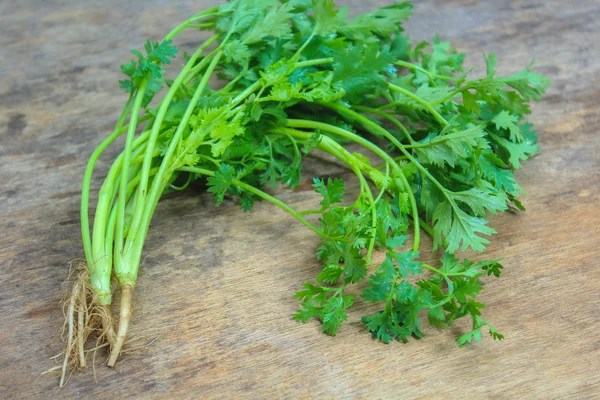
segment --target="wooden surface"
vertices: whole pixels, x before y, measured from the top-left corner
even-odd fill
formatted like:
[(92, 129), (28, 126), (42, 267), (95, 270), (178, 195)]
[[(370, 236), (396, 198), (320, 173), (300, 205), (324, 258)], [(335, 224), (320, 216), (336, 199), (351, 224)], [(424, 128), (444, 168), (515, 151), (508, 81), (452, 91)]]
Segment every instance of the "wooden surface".
[[(298, 304), (291, 296), (305, 280), (313, 278), (319, 269), (314, 253), (318, 237), (271, 204), (259, 204), (253, 213), (242, 214), (237, 204), (227, 202), (217, 210), (201, 187), (167, 197), (159, 206), (147, 240), (144, 262), (134, 297), (135, 315), (130, 334), (152, 344), (118, 365), (118, 373), (98, 363), (96, 384), (91, 370), (75, 375), (66, 389), (58, 390), (56, 376), (38, 375), (54, 365), (48, 358), (59, 350), (57, 344), (47, 347), (61, 327), (60, 286), (68, 271), (68, 260), (83, 256), (78, 223), (79, 189), (84, 166), (92, 150), (110, 130), (126, 97), (118, 88), (119, 64), (130, 59), (129, 49), (140, 48), (146, 38), (158, 39), (180, 21), (209, 4), (198, 1), (147, 1), (3, 0), (0, 9), (0, 398), (422, 398), (600, 398), (600, 133), (600, 3), (595, 0), (573, 1), (419, 1), (407, 29), (416, 40), (429, 39), (437, 32), (468, 53), (468, 65), (482, 65), (481, 52), (496, 52), (501, 73), (514, 72), (536, 58), (536, 69), (553, 79), (549, 94), (533, 110), (543, 152), (516, 175), (527, 192), (526, 213), (501, 215), (491, 223), (499, 232), (486, 254), (487, 258), (504, 257), (505, 272), (501, 280), (488, 280), (484, 291), (485, 317), (507, 336), (501, 344), (485, 338), (482, 342), (459, 350), (453, 339), (468, 328), (467, 320), (446, 332), (425, 326), (425, 339), (386, 345), (371, 340), (359, 320), (367, 306), (358, 301), (347, 323), (335, 339), (321, 334), (317, 321), (301, 325), (290, 319)], [(318, 163), (308, 169), (302, 189), (277, 193), (287, 202), (300, 209), (317, 201), (308, 183), (312, 173), (324, 173)], [(183, 48), (197, 46), (199, 39), (190, 33), (183, 40)], [(350, 4), (356, 12), (372, 6), (357, 0)], [(103, 174), (116, 146), (101, 163)], [(98, 173), (93, 186), (101, 184)], [(331, 174), (344, 174), (328, 167)]]

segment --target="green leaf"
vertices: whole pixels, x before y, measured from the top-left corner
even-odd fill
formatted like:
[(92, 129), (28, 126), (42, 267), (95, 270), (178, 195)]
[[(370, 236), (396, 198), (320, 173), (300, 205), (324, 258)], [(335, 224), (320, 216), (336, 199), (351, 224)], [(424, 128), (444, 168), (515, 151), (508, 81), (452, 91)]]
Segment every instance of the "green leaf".
[(474, 188), (460, 192), (454, 192), (452, 195), (453, 199), (466, 205), (470, 208), (476, 216), (483, 217), (487, 215), (486, 211), (495, 215), (499, 211), (504, 211), (508, 208), (506, 203), (507, 199), (505, 196), (496, 195), (476, 188)]
[(423, 272), (419, 265), (423, 264), (419, 261), (414, 260), (419, 257), (419, 252), (410, 251), (408, 252), (401, 252), (397, 253), (393, 252), (392, 256), (398, 264), (402, 277), (407, 277), (410, 275), (414, 275), (419, 274)]
[(491, 235), (497, 232), (493, 229), (486, 226), (487, 221), (485, 219), (472, 216), (469, 215), (461, 209), (453, 207), (449, 200), (445, 200), (439, 203), (433, 215), (434, 229), (434, 250), (442, 244), (443, 237), (447, 240), (448, 244), (447, 251), (453, 252), (459, 249), (463, 252), (469, 248), (475, 251), (483, 251), (486, 245), (490, 241), (478, 235)]
[(345, 296), (332, 296), (326, 303), (323, 310), (323, 314), (322, 318), (323, 326), (322, 330), (327, 334), (332, 336), (336, 335), (342, 323), (348, 319), (346, 311), (354, 303), (354, 296), (350, 295)]
[(361, 93), (369, 92), (373, 92), (376, 87), (386, 85), (386, 80), (378, 73), (389, 66), (392, 60), (389, 54), (381, 51), (376, 42), (370, 42), (360, 45), (354, 45), (350, 44), (343, 52), (339, 53), (335, 59), (333, 71), (335, 81), (340, 83), (343, 88), (348, 95), (355, 96)]
[(479, 114), (481, 111), (481, 106), (478, 102), (476, 96), (467, 90), (463, 90), (465, 91), (462, 91), (463, 105), (468, 112), (475, 114)]
[(228, 122), (223, 120), (217, 122), (211, 127), (210, 136), (214, 141), (212, 144), (212, 155), (216, 157), (223, 154), (232, 143), (236, 136), (241, 136), (245, 133), (245, 128), (242, 121), (244, 114), (241, 110), (232, 120)]
[(220, 169), (216, 171), (214, 177), (208, 177), (207, 182), (209, 187), (208, 192), (215, 194), (215, 203), (217, 206), (221, 204), (224, 199), (226, 193), (233, 183), (236, 176), (235, 169), (231, 166), (227, 164), (221, 164)]
[(344, 257), (344, 275), (349, 283), (356, 283), (362, 280), (367, 274), (366, 261), (357, 255), (349, 255), (353, 253), (346, 253)]
[(482, 287), (477, 278), (471, 277), (467, 279), (461, 278), (454, 279), (455, 286), (453, 294), (459, 302), (463, 303), (467, 302), (467, 297), (475, 298), (476, 296), (482, 288)]
[(532, 62), (528, 67), (513, 75), (503, 78), (502, 81), (516, 90), (521, 94), (526, 101), (532, 100), (539, 101), (546, 90), (550, 83), (549, 79), (540, 74), (531, 72)]
[(486, 272), (488, 276), (492, 275), (492, 274), (496, 277), (500, 277), (501, 273), (501, 270), (504, 268), (503, 265), (498, 262), (500, 260), (494, 260), (496, 261), (491, 261), (480, 263), (479, 265), (482, 270)]
[(505, 129), (509, 131), (510, 136), (510, 140), (514, 142), (522, 142), (524, 139), (519, 126), (519, 118), (516, 116), (505, 110), (503, 110), (495, 116), (492, 120), (495, 124), (497, 129)]
[(137, 65), (135, 61), (131, 60), (129, 63), (123, 64), (121, 66), (121, 71), (125, 74), (130, 77), (133, 77), (136, 71), (137, 67)]
[(480, 328), (477, 328), (460, 336), (457, 340), (458, 345), (462, 348), (465, 345), (472, 342), (474, 340), (475, 342), (479, 342), (481, 338), (481, 332)]
[(153, 41), (148, 40), (145, 44), (145, 49), (147, 53), (147, 59), (155, 63), (170, 64), (169, 58), (175, 58), (178, 51), (176, 47), (171, 45), (172, 41), (168, 40), (163, 41), (160, 43)]
[(381, 311), (371, 315), (363, 317), (362, 321), (366, 326), (367, 331), (372, 333), (373, 337), (381, 341), (386, 344), (393, 340), (395, 336), (399, 333), (400, 328), (396, 321), (393, 320), (393, 314), (382, 312)]
[(387, 239), (385, 245), (389, 250), (393, 250), (396, 248), (403, 247), (408, 239), (408, 235), (395, 235), (397, 236), (389, 237)]
[(227, 62), (232, 62), (243, 65), (247, 65), (252, 55), (248, 46), (239, 40), (231, 40), (224, 46), (223, 53)]
[(344, 195), (345, 187), (344, 183), (342, 179), (335, 178), (332, 180), (331, 178), (327, 178), (327, 183), (325, 183), (325, 180), (317, 178), (313, 178), (313, 187), (315, 188), (315, 192), (319, 193), (323, 198), (320, 203), (323, 209), (330, 207), (333, 204), (342, 202)]
[(513, 168), (518, 169), (522, 167), (520, 162), (529, 159), (529, 155), (536, 155), (539, 149), (537, 145), (527, 140), (521, 143), (514, 143), (506, 139), (494, 135), (493, 137), (494, 141), (503, 149), (506, 158)]
[(392, 288), (392, 282), (388, 278), (383, 272), (377, 272), (371, 275), (368, 282), (366, 287), (362, 293), (361, 296), (367, 301), (373, 302), (384, 301), (387, 299), (391, 292)]
[(447, 324), (443, 323), (446, 319), (446, 315), (441, 307), (433, 307), (429, 309), (428, 315), (428, 319), (431, 324), (435, 326), (444, 328), (447, 327)]
[(484, 177), (493, 183), (494, 187), (509, 194), (514, 197), (518, 196), (520, 193), (524, 193), (523, 189), (518, 185), (513, 174), (510, 170), (498, 167), (506, 167), (506, 164), (492, 152), (488, 151), (483, 153), (479, 160), (479, 167)]
[(461, 159), (467, 158), (470, 153), (469, 150), (478, 145), (478, 140), (486, 134), (480, 126), (469, 124), (464, 130), (435, 136), (429, 136), (423, 141), (419, 143), (419, 147), (415, 147), (415, 153), (422, 162), (433, 164), (442, 168), (446, 163), (452, 167)]
[(326, 36), (336, 31), (337, 27), (341, 23), (341, 19), (338, 15), (338, 11), (335, 7), (335, 2), (332, 0), (312, 0), (315, 22), (314, 29), (315, 35)]
[(290, 4), (278, 4), (268, 9), (268, 10), (258, 23), (253, 24), (244, 36), (243, 41), (246, 44), (253, 44), (262, 40), (267, 37), (281, 38), (287, 35), (291, 32), (291, 25), (289, 24), (290, 16), (290, 12), (293, 6)]
[(370, 37), (374, 34), (386, 38), (390, 36), (394, 33), (402, 31), (402, 20), (407, 20), (412, 13), (412, 5), (408, 2), (404, 2), (391, 5), (392, 6), (377, 9), (373, 11), (359, 15), (351, 22), (341, 25), (339, 31), (345, 35), (360, 40)]
[(337, 264), (327, 264), (324, 268), (318, 276), (317, 274), (316, 281), (319, 282), (321, 281), (330, 284), (334, 284), (338, 282), (343, 272), (343, 268)]

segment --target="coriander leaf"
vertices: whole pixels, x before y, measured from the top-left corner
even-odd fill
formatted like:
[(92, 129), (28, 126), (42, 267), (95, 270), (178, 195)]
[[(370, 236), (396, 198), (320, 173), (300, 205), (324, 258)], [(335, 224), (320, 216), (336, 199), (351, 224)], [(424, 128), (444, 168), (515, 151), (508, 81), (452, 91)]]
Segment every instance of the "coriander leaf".
[(223, 53), (227, 62), (234, 62), (243, 65), (247, 65), (252, 55), (248, 46), (239, 40), (231, 40), (224, 46)]
[(464, 334), (457, 338), (457, 342), (460, 348), (467, 344), (472, 342), (474, 340), (475, 342), (479, 342), (481, 338), (481, 330), (480, 328), (476, 328), (471, 331)]
[(343, 34), (358, 40), (362, 40), (375, 34), (386, 38), (393, 34), (402, 30), (402, 20), (407, 20), (412, 13), (412, 5), (407, 1), (402, 3), (394, 4), (388, 7), (380, 8), (370, 12), (358, 15), (353, 21), (341, 25), (339, 31)]
[(343, 200), (345, 187), (342, 179), (336, 178), (332, 179), (328, 178), (325, 184), (325, 180), (317, 178), (313, 178), (313, 186), (315, 189), (315, 191), (323, 196), (323, 198), (320, 203), (323, 209), (330, 207), (332, 204), (339, 203)]
[(455, 206), (453, 206), (449, 200), (445, 200), (438, 204), (433, 214), (434, 230), (434, 250), (442, 244), (443, 238), (446, 238), (448, 244), (447, 251), (454, 252), (460, 248), (463, 251), (470, 247), (473, 251), (483, 251), (486, 245), (490, 241), (477, 234), (490, 235), (497, 232), (493, 229), (486, 226), (487, 221), (485, 219), (472, 216)]
[(280, 38), (285, 36), (291, 32), (290, 17), (290, 11), (294, 5), (288, 4), (280, 4), (270, 7), (261, 19), (260, 22), (253, 24), (243, 37), (243, 42), (246, 44), (252, 44), (261, 41), (263, 38), (268, 37)]
[(220, 168), (215, 173), (215, 177), (208, 177), (207, 182), (209, 187), (208, 192), (215, 194), (215, 205), (220, 205), (224, 199), (226, 193), (233, 183), (233, 181), (236, 177), (235, 169), (231, 166), (226, 164), (221, 164)]
[(176, 47), (171, 45), (172, 41), (168, 40), (162, 41), (161, 43), (153, 41), (148, 40), (145, 45), (145, 49), (147, 53), (147, 58), (148, 60), (157, 64), (161, 63), (164, 64), (170, 64), (169, 58), (175, 58), (178, 51)]
[(334, 337), (336, 335), (342, 323), (346, 321), (348, 317), (346, 311), (354, 302), (354, 296), (350, 295), (345, 296), (341, 295), (337, 296), (333, 296), (326, 302), (322, 312), (323, 332)]
[(528, 67), (517, 73), (507, 77), (501, 78), (504, 83), (518, 91), (526, 101), (532, 100), (539, 101), (546, 90), (550, 83), (549, 79), (538, 73), (531, 72), (532, 62)]
[(471, 208), (471, 209), (476, 216), (485, 217), (487, 211), (495, 215), (499, 211), (503, 211), (507, 209), (506, 201), (506, 197), (498, 195), (475, 188), (472, 188), (468, 190), (460, 192), (454, 192), (452, 196), (454, 200), (463, 203)]
[(513, 168), (518, 169), (522, 167), (520, 161), (530, 159), (529, 155), (533, 155), (537, 154), (539, 148), (536, 144), (527, 140), (521, 143), (514, 143), (506, 139), (493, 135), (492, 137), (502, 150), (504, 158), (510, 163)]
[(343, 272), (343, 268), (339, 265), (335, 264), (327, 264), (323, 269), (319, 275), (317, 275), (316, 280), (318, 282), (322, 281), (323, 282), (331, 284), (334, 284), (338, 282)]
[(334, 80), (340, 83), (347, 95), (355, 96), (361, 93), (372, 92), (378, 86), (386, 85), (386, 80), (378, 73), (383, 70), (390, 64), (392, 60), (389, 54), (381, 51), (375, 42), (371, 42), (360, 45), (354, 45), (350, 44), (345, 50), (337, 55), (334, 64)]
[(335, 9), (335, 2), (332, 0), (312, 0), (315, 21), (314, 28), (314, 34), (322, 36), (326, 36), (334, 32), (335, 32), (342, 19), (338, 16), (339, 10)]
[(505, 110), (503, 110), (492, 119), (496, 126), (496, 129), (507, 129), (510, 134), (510, 140), (514, 142), (523, 142), (524, 138), (518, 125), (519, 121), (518, 117)]
[(461, 159), (465, 158), (470, 154), (469, 150), (476, 146), (479, 139), (485, 136), (483, 129), (479, 126), (470, 124), (461, 131), (438, 135), (432, 134), (419, 143), (418, 142), (415, 152), (421, 161), (443, 167), (445, 163), (453, 167)]
[(509, 170), (500, 167), (506, 167), (503, 161), (496, 156), (493, 152), (488, 151), (483, 153), (479, 160), (479, 167), (484, 177), (494, 184), (495, 188), (515, 197), (524, 192), (522, 188), (517, 183), (513, 173)]

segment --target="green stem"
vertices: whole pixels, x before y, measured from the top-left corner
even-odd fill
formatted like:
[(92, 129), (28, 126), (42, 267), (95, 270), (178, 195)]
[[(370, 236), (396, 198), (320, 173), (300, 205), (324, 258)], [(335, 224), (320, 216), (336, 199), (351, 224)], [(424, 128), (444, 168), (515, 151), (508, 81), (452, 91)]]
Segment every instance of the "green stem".
[(470, 276), (468, 275), (463, 272), (447, 273), (440, 270), (434, 267), (424, 263), (421, 263), (421, 266), (436, 273), (440, 275), (446, 279), (449, 277), (454, 276)]
[(318, 59), (308, 60), (304, 61), (295, 63), (294, 66), (296, 69), (299, 68), (317, 65), (328, 64), (332, 63), (336, 60), (333, 58), (320, 58), (322, 59)]
[(138, 231), (138, 227), (142, 219), (144, 208), (146, 203), (149, 175), (154, 152), (154, 148), (165, 116), (172, 99), (178, 88), (182, 83), (184, 78), (195, 63), (197, 59), (204, 50), (204, 46), (200, 46), (198, 50), (191, 57), (169, 89), (162, 101), (151, 130), (146, 149), (146, 152), (141, 173), (141, 179), (137, 191), (136, 208), (127, 240), (124, 251), (128, 252), (127, 248), (130, 243), (135, 242)]
[(390, 83), (389, 82), (388, 87), (392, 90), (402, 94), (416, 101), (425, 107), (441, 125), (445, 127), (448, 123), (446, 119), (439, 114), (433, 107), (431, 104), (415, 94), (405, 89)]
[(189, 24), (188, 23), (187, 28), (194, 28), (202, 30), (214, 28), (215, 24), (210, 22), (206, 23), (198, 24)]
[(209, 8), (195, 15), (182, 23), (176, 27), (170, 32), (166, 36), (163, 40), (172, 40), (176, 36), (183, 30), (193, 25), (192, 23), (200, 19), (216, 16), (220, 14), (218, 5), (214, 7)]
[[(391, 165), (393, 170), (404, 186), (410, 201), (412, 210), (414, 225), (414, 250), (417, 251), (420, 243), (420, 232), (418, 216), (418, 210), (415, 198), (410, 185), (407, 180), (404, 174), (392, 157), (380, 148), (371, 142), (355, 134), (341, 128), (318, 122), (289, 119), (287, 125), (293, 127), (315, 129), (320, 129), (334, 133), (360, 144), (372, 151)], [(379, 132), (383, 134), (402, 150), (402, 145), (388, 132), (383, 128), (359, 114), (340, 106), (334, 105), (327, 105), (339, 111), (351, 111), (350, 115), (361, 123), (376, 127)]]
[[(434, 237), (434, 233), (433, 229), (427, 222), (422, 219), (420, 219), (420, 224), (422, 229), (432, 238)], [(446, 247), (445, 245), (444, 247)]]
[[(214, 49), (207, 55), (197, 64), (190, 69), (189, 72), (183, 81), (183, 85), (185, 86), (189, 84), (189, 82), (197, 76), (201, 70), (203, 70), (217, 52), (219, 52), (222, 46), (221, 45)], [(201, 47), (203, 51), (204, 50), (220, 37), (216, 35), (210, 38), (203, 43)]]
[(415, 142), (410, 134), (404, 125), (396, 118), (390, 114), (380, 110), (369, 107), (357, 105), (353, 105), (353, 108), (357, 110), (366, 112), (381, 116), (387, 119), (395, 125), (400, 129), (411, 144), (414, 144)]
[[(460, 210), (449, 190), (444, 187), (437, 179), (412, 156), (397, 139), (383, 128), (372, 121), (357, 113), (347, 108), (334, 104), (329, 104), (328, 107), (338, 110), (339, 112), (360, 122), (366, 127), (381, 134), (390, 140), (394, 145), (398, 147), (403, 154), (440, 190), (451, 206), (455, 214), (458, 215)], [(415, 225), (415, 230), (419, 230), (419, 222), (418, 213), (414, 212), (416, 209), (416, 199), (415, 199), (411, 189), (407, 186), (411, 204), (413, 208), (413, 221)], [(418, 244), (420, 237), (415, 234), (415, 242)], [(463, 227), (465, 229), (463, 220), (459, 218), (458, 221)], [(447, 247), (442, 243), (442, 247)]]
[(424, 263), (421, 263), (421, 266), (446, 278), (449, 274), (448, 275), (445, 273), (434, 267)]
[[(452, 198), (448, 196), (448, 190), (424, 167), (413, 157), (411, 153), (406, 150), (406, 146), (401, 144), (398, 140), (385, 129), (370, 120), (348, 108), (335, 104), (326, 104), (327, 107), (334, 109), (347, 116), (360, 122), (360, 123), (371, 131), (382, 135), (392, 142), (403, 154), (406, 158), (418, 168), (421, 173), (422, 173), (436, 185), (449, 200), (453, 203)], [(418, 221), (418, 216), (413, 214), (415, 221)], [(414, 195), (412, 195), (411, 204), (413, 203)], [(413, 192), (409, 190), (409, 196)], [(414, 200), (415, 208), (416, 206), (416, 200)]]
[(456, 89), (448, 95), (442, 99), (431, 102), (428, 104), (435, 105), (441, 104), (443, 103), (450, 100), (456, 96), (456, 95), (461, 93), (465, 90), (469, 89), (471, 87), (468, 85), (466, 85), (457, 89)]
[[(117, 247), (115, 242), (115, 246), (113, 246), (113, 239), (116, 227), (117, 207), (113, 207), (111, 211), (107, 228), (106, 237), (106, 257), (112, 259), (113, 255), (113, 247)], [(133, 196), (135, 193), (135, 188), (139, 183), (141, 178), (139, 174), (133, 174), (134, 178), (131, 179), (127, 185), (127, 202), (126, 211), (134, 208), (135, 203), (135, 199)], [(158, 168), (153, 168), (150, 172), (150, 176), (154, 176), (158, 170)], [(126, 235), (129, 229), (125, 226), (124, 233)]]
[(404, 67), (409, 69), (416, 70), (425, 74), (432, 80), (432, 78), (441, 79), (441, 80), (450, 81), (454, 81), (458, 80), (457, 78), (450, 76), (439, 75), (428, 71), (417, 65), (408, 62), (400, 61), (395, 61), (394, 64), (398, 66)]
[(145, 202), (136, 203), (136, 209), (135, 213), (142, 216), (138, 225), (132, 225), (127, 239), (127, 243), (124, 250), (127, 255), (127, 263), (117, 270), (116, 264), (115, 269), (118, 278), (122, 285), (129, 285), (134, 286), (137, 279), (138, 268), (145, 239), (153, 213), (160, 195), (163, 191), (173, 170), (167, 171), (171, 168), (172, 157), (190, 117), (198, 101), (200, 96), (206, 87), (210, 78), (220, 59), (222, 52), (219, 52), (211, 62), (197, 88), (184, 114), (164, 156), (159, 170), (154, 179), (150, 194)]
[[(123, 152), (114, 161), (100, 189), (94, 219), (91, 244), (91, 258), (92, 262), (87, 266), (90, 273), (91, 284), (94, 289), (95, 300), (104, 305), (109, 305), (111, 302), (110, 281), (113, 259), (107, 256), (106, 249), (107, 245), (112, 246), (112, 243), (107, 243), (106, 233), (108, 220), (116, 191), (116, 185), (120, 172), (123, 159)], [(134, 148), (139, 146), (146, 141), (149, 135), (149, 131), (144, 131), (134, 142)]]
[(115, 128), (112, 134), (107, 138), (94, 150), (87, 163), (82, 184), (82, 188), (80, 208), (80, 215), (83, 246), (88, 266), (94, 262), (94, 258), (92, 254), (92, 245), (89, 221), (89, 201), (91, 182), (94, 168), (98, 159), (105, 149), (117, 138), (128, 129), (128, 126), (122, 127), (129, 113), (131, 102), (131, 98), (126, 104), (122, 111)]
[[(326, 238), (330, 238), (326, 235), (320, 230), (304, 219), (301, 212), (298, 212), (283, 202), (261, 190), (238, 180), (234, 180), (232, 184), (276, 205), (294, 217), (305, 226), (320, 236)], [(213, 171), (196, 167), (183, 166), (183, 167), (178, 168), (178, 171), (184, 171), (206, 176), (213, 177), (216, 175)], [(335, 240), (335, 237), (330, 239)]]
[(313, 30), (308, 38), (296, 52), (291, 59), (292, 60), (297, 60), (300, 56), (302, 52), (314, 37), (316, 35), (316, 31), (314, 28)]
[(120, 189), (120, 193), (117, 202), (116, 238), (116, 261), (120, 259), (123, 247), (125, 210), (127, 193), (127, 187), (129, 179), (129, 169), (131, 162), (131, 158), (133, 150), (133, 144), (135, 137), (135, 133), (138, 122), (138, 118), (147, 85), (147, 79), (143, 79), (138, 89), (135, 99), (128, 129), (125, 147), (123, 154), (123, 160), (121, 168)]

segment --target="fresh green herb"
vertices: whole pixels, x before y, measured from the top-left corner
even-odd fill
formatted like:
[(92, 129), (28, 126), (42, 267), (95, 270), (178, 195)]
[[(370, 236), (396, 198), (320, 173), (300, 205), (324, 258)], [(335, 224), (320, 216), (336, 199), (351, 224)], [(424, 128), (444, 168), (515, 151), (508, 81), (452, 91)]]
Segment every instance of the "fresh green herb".
[[(506, 210), (511, 203), (523, 210), (518, 198), (522, 192), (512, 171), (537, 152), (536, 135), (526, 117), (531, 111), (529, 103), (541, 99), (549, 80), (527, 68), (507, 78), (496, 74), (496, 57), (486, 57), (486, 77), (474, 79), (461, 67), (465, 56), (438, 38), (412, 47), (401, 26), (412, 10), (410, 3), (395, 4), (347, 20), (331, 0), (296, 1), (234, 0), (196, 15), (173, 30), (160, 42), (147, 42), (144, 53), (133, 51), (137, 59), (120, 67), (129, 78), (119, 84), (130, 95), (113, 133), (93, 153), (85, 173), (81, 206), (83, 242), (92, 297), (88, 302), (104, 309), (101, 330), (112, 351), (107, 365), (114, 366), (124, 343), (131, 314), (131, 300), (149, 224), (162, 193), (183, 188), (174, 183), (205, 178), (218, 206), (227, 198), (238, 198), (245, 212), (257, 201), (267, 200), (284, 209), (323, 240), (316, 253), (324, 267), (313, 282), (308, 282), (294, 295), (302, 303), (294, 318), (305, 323), (315, 318), (321, 321), (323, 332), (334, 336), (349, 317), (348, 310), (357, 300), (381, 304), (381, 310), (362, 319), (368, 332), (385, 343), (422, 336), (420, 316), (424, 310), (431, 325), (445, 329), (457, 318), (470, 317), (474, 328), (457, 339), (458, 346), (480, 339), (484, 326), (495, 340), (503, 337), (480, 315), (484, 305), (477, 301), (483, 276), (499, 276), (503, 267), (498, 261), (458, 260), (457, 250), (483, 251), (495, 231), (487, 225), (487, 217)], [(360, 189), (356, 199), (346, 199), (344, 181), (334, 177), (312, 180), (321, 201), (314, 209), (298, 211), (261, 189), (263, 185), (296, 187), (300, 183), (303, 161), (317, 150), (337, 158), (356, 176)], [(208, 30), (214, 34), (191, 55), (184, 54), (185, 63), (175, 80), (165, 80), (163, 66), (178, 54), (171, 41), (184, 29)], [(92, 171), (103, 150), (125, 132), (125, 147), (112, 165), (99, 192), (91, 233), (88, 217)], [(419, 261), (422, 231), (433, 237), (433, 249), (444, 248), (444, 255), (437, 267)], [(121, 286), (120, 319), (115, 332), (110, 315), (112, 275)], [(93, 322), (74, 323), (72, 306), (69, 322), (71, 342), (81, 342)], [(86, 363), (81, 346), (68, 345), (64, 369), (73, 362)], [(345, 148), (349, 142), (370, 153), (377, 161)], [(166, 85), (167, 91), (156, 106), (150, 106), (152, 98)], [(208, 81), (215, 76), (226, 82), (217, 89), (211, 88)], [(358, 299), (347, 290), (355, 284), (363, 290)], [(374, 265), (374, 253), (386, 253), (383, 263)], [(320, 215), (316, 226), (305, 217), (310, 214)], [(410, 234), (413, 247), (405, 246)]]

